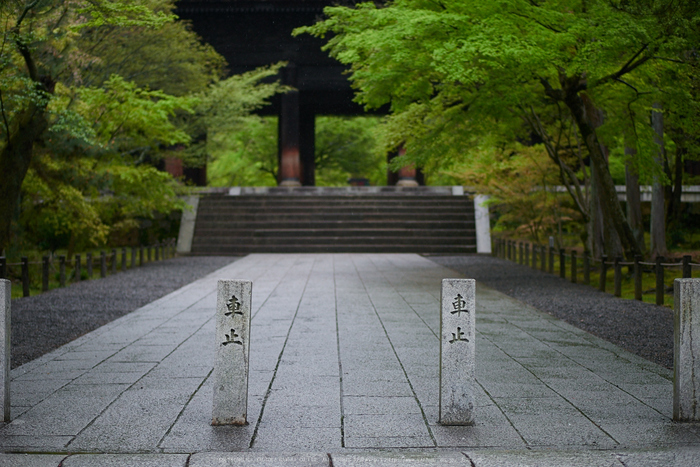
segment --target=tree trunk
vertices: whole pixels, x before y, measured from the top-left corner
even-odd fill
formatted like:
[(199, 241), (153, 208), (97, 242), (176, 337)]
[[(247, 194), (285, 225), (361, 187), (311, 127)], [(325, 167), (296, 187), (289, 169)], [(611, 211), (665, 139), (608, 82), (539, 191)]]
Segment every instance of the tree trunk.
[(604, 237), (603, 216), (598, 193), (599, 189), (598, 188), (595, 174), (592, 171), (590, 179), (590, 221), (588, 225), (589, 233), (589, 250), (594, 258), (599, 258), (604, 252)]
[(672, 180), (673, 188), (669, 201), (667, 212), (667, 224), (668, 228), (674, 230), (682, 226), (682, 208), (681, 203), (684, 161), (685, 156), (687, 153), (687, 149), (676, 141), (676, 149), (673, 174)]
[[(651, 218), (650, 223), (650, 253), (653, 258), (667, 255), (665, 224), (665, 192), (661, 177), (657, 175), (654, 178), (652, 186)], [(661, 169), (663, 166), (664, 150), (663, 133), (663, 117), (660, 104), (654, 103), (653, 108), (659, 110), (652, 110), (651, 117), (651, 122), (655, 135), (654, 139), (658, 146), (658, 150), (656, 159)]]
[(0, 154), (0, 252), (9, 245), (11, 224), (20, 193), (22, 184), (27, 172), (32, 158), (34, 142), (39, 139), (48, 126), (45, 113), (45, 108), (40, 105), (31, 105), (18, 117), (19, 123), (17, 130), (10, 135), (7, 144)]
[(641, 249), (645, 251), (644, 231), (641, 204), (641, 198), (638, 174), (631, 161), (637, 156), (636, 142), (634, 139), (634, 131), (630, 128), (626, 128), (625, 135), (625, 147), (624, 151), (626, 156), (626, 209), (627, 219)]
[[(605, 157), (603, 153), (590, 117), (587, 112), (581, 96), (572, 91), (565, 94), (564, 101), (572, 114), (586, 146), (589, 152), (592, 170), (595, 174), (599, 191), (600, 203), (605, 221), (609, 223), (617, 234), (623, 250), (628, 259), (633, 259), (635, 255), (641, 254), (641, 249), (626, 219), (618, 199), (614, 184)], [(615, 241), (606, 241), (606, 249), (613, 245)], [(606, 253), (616, 255), (616, 251), (606, 251)]]

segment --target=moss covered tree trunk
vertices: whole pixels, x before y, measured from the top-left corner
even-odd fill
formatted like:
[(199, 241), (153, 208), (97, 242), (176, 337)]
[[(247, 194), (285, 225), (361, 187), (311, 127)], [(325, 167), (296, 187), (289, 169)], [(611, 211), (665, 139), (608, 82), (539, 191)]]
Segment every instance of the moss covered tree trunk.
[(641, 249), (627, 220), (617, 197), (615, 186), (597, 136), (592, 118), (587, 111), (579, 92), (582, 88), (578, 80), (562, 80), (565, 85), (563, 92), (563, 101), (571, 112), (590, 156), (591, 169), (595, 174), (597, 188), (604, 219), (614, 232), (604, 232), (606, 240), (605, 245), (606, 253), (613, 258), (616, 253), (614, 234), (618, 237), (627, 259), (633, 259), (635, 255), (641, 254)]
[(48, 126), (45, 113), (45, 108), (37, 105), (33, 105), (24, 111), (17, 128), (10, 136), (8, 141), (0, 154), (0, 251), (9, 246), (11, 224), (18, 200), (23, 182), (31, 162), (34, 144), (41, 136)]

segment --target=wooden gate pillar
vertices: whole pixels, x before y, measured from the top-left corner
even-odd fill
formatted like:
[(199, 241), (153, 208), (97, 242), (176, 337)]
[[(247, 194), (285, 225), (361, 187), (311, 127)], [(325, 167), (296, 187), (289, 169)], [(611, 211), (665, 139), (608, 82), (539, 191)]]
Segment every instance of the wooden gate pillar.
[[(300, 134), (300, 117), (299, 90), (293, 90), (281, 95), (281, 105), (278, 128), (278, 154), (279, 162), (278, 185), (292, 187), (301, 186)], [(296, 68), (293, 63), (283, 69), (283, 83), (292, 86), (296, 86)]]

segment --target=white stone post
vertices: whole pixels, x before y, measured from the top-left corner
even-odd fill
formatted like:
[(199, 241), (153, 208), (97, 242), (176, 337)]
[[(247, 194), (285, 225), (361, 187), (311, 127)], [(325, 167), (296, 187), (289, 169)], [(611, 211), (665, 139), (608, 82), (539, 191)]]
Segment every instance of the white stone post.
[(443, 279), (441, 297), (441, 328), (439, 422), (444, 425), (472, 425), (474, 421), (475, 363), (475, 279)]
[(239, 280), (218, 280), (216, 322), (216, 358), (214, 370), (214, 384), (212, 425), (247, 425), (247, 408), (249, 361), (249, 350), (252, 292), (252, 282)]
[(675, 279), (674, 284), (674, 375), (673, 398), (673, 420), (678, 421), (700, 421), (700, 279)]
[(199, 200), (199, 196), (189, 196), (184, 198), (186, 205), (183, 209), (182, 213), (179, 233), (176, 248), (178, 253), (186, 254), (191, 252), (193, 238), (198, 208)]
[(475, 220), (475, 224), (477, 247), (477, 253), (488, 254), (492, 254), (490, 231), (490, 220), (489, 209), (487, 203), (489, 196), (485, 195), (475, 195), (474, 198)]
[(0, 279), (0, 403), (2, 407), (2, 419), (0, 422), (10, 422), (10, 378), (11, 354), (11, 281), (4, 279)]

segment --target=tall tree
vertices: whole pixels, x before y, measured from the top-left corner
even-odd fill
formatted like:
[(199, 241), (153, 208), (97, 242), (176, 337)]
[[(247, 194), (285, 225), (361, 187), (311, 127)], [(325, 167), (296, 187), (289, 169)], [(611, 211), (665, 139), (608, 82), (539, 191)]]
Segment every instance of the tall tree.
[(68, 74), (78, 72), (87, 57), (75, 45), (75, 36), (81, 29), (111, 26), (140, 26), (155, 27), (173, 20), (172, 16), (162, 12), (155, 12), (140, 2), (97, 0), (75, 0), (69, 1), (47, 0), (10, 0), (0, 4), (0, 25), (2, 29), (2, 45), (0, 51), (0, 112), (3, 116), (0, 134), (0, 250), (4, 249), (9, 240), (10, 227), (22, 185), (33, 157), (35, 146), (41, 139), (53, 121), (49, 106), (55, 94), (57, 83)]
[[(641, 253), (642, 249), (621, 208), (596, 126), (596, 117), (587, 101), (593, 102), (651, 63), (659, 63), (658, 56), (676, 57), (680, 51), (689, 49), (689, 32), (697, 22), (699, 5), (693, 1), (649, 0), (632, 7), (626, 2), (605, 0), (544, 2), (521, 0), (457, 0), (446, 2), (423, 0), (395, 0), (382, 9), (368, 3), (355, 8), (331, 7), (325, 9), (328, 19), (297, 31), (323, 36), (332, 32), (326, 48), (337, 59), (352, 66), (351, 78), (358, 91), (357, 99), (369, 107), (377, 107), (389, 103), (393, 112), (410, 125), (403, 135), (409, 145), (427, 133), (415, 128), (426, 125), (448, 127), (447, 120), (454, 119), (466, 122), (465, 131), (482, 132), (505, 126), (517, 135), (519, 123), (530, 111), (540, 115), (553, 109), (564, 109), (568, 115), (559, 121), (571, 121), (585, 148), (607, 229), (605, 247), (613, 255), (617, 237), (628, 257)], [(440, 154), (418, 155), (416, 151), (407, 151), (417, 157), (440, 157)]]
[[(666, 219), (665, 210), (665, 191), (661, 173), (655, 176), (653, 181), (652, 188), (651, 214), (650, 223), (650, 248), (652, 257), (667, 255), (665, 224)], [(651, 114), (651, 125), (655, 134), (655, 138), (658, 164), (663, 167), (666, 157), (665, 151), (663, 117), (661, 105), (655, 102)]]

